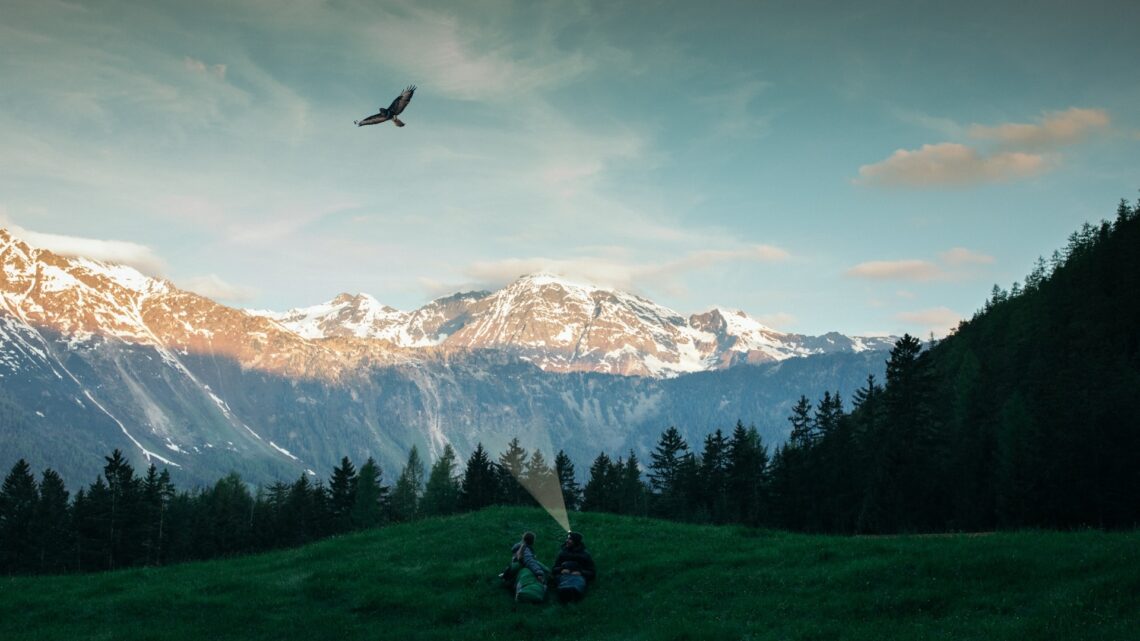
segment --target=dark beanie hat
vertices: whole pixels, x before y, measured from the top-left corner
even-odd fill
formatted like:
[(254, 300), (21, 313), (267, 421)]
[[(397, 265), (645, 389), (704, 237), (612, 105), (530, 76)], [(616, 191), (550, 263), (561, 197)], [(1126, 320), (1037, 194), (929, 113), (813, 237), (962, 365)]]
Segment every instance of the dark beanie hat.
[(583, 538), (581, 533), (572, 531), (568, 535), (569, 539), (575, 544), (579, 545), (582, 544)]

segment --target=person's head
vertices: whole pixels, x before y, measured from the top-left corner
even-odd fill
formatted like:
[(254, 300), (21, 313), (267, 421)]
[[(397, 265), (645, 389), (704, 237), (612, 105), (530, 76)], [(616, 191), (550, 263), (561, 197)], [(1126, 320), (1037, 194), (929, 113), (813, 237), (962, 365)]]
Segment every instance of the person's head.
[(583, 538), (581, 533), (573, 531), (568, 532), (566, 540), (566, 545), (570, 547), (575, 547), (583, 545)]
[(532, 531), (528, 531), (523, 534), (522, 539), (523, 543), (529, 546), (533, 547), (535, 539), (535, 535)]

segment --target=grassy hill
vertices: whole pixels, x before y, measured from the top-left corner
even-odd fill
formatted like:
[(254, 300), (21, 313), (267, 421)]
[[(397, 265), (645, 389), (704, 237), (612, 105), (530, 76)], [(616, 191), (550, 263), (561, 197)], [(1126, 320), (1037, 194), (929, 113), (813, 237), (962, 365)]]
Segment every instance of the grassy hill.
[(582, 531), (599, 567), (599, 579), (581, 604), (516, 605), (494, 577), (508, 561), (509, 547), (526, 528), (536, 531), (539, 558), (550, 563), (564, 534), (542, 510), (497, 508), (340, 537), (302, 548), (235, 559), (81, 576), (0, 579), (0, 639), (26, 639), (304, 639), (633, 639), (656, 640), (707, 639), (1061, 639), (1140, 640), (1140, 533), (1050, 532), (851, 538), (813, 536), (730, 527), (704, 527), (601, 514), (572, 514), (572, 527)]

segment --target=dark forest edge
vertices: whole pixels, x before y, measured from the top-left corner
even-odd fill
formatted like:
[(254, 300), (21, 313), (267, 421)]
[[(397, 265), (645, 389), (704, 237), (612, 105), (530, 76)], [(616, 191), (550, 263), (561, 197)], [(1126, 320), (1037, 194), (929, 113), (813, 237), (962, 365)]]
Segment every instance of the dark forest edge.
[(563, 451), (548, 463), (540, 450), (529, 454), (515, 439), (494, 462), (480, 443), (459, 475), (457, 457), (449, 445), (427, 473), (415, 447), (393, 486), (383, 485), (381, 468), (370, 458), (358, 470), (346, 456), (326, 483), (306, 476), (253, 490), (234, 473), (201, 490), (176, 492), (168, 473), (151, 467), (140, 478), (118, 450), (107, 457), (103, 475), (71, 499), (58, 473), (46, 469), (38, 483), (23, 459), (12, 468), (0, 490), (0, 570), (9, 573), (66, 573), (174, 563), (299, 545), (345, 532), (497, 505), (534, 504), (523, 485), (558, 483), (568, 509), (646, 515), (686, 521), (772, 527), (809, 532), (858, 533), (975, 531), (999, 528), (1133, 528), (1140, 522), (1140, 407), (1133, 403), (1140, 387), (1140, 208), (1121, 200), (1114, 221), (1083, 225), (1049, 261), (1040, 257), (1028, 277), (1007, 290), (995, 285), (987, 304), (946, 339), (926, 345), (908, 334), (897, 342), (887, 362), (885, 386), (870, 377), (845, 411), (840, 393), (827, 393), (814, 405), (804, 396), (792, 410), (790, 439), (771, 454), (755, 430), (738, 421), (730, 435), (719, 429), (705, 437), (699, 454), (671, 426), (661, 434), (645, 474), (634, 452), (615, 459), (602, 452), (592, 463), (585, 486), (578, 486), (573, 464)]

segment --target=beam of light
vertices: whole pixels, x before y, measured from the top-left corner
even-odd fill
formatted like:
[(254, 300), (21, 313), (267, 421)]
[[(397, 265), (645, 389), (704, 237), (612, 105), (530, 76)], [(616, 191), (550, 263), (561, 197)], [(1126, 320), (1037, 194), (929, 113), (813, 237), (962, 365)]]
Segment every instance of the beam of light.
[(518, 473), (514, 470), (509, 470), (518, 483), (535, 499), (567, 533), (571, 530), (560, 483), (556, 471), (545, 464), (538, 467), (528, 464)]

